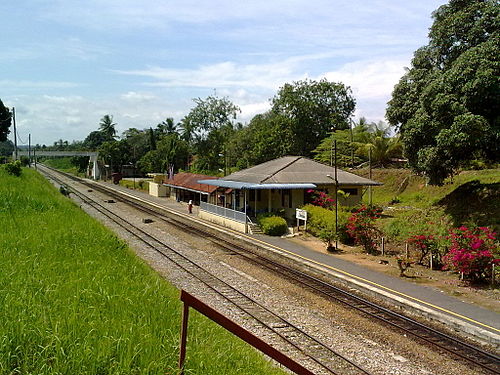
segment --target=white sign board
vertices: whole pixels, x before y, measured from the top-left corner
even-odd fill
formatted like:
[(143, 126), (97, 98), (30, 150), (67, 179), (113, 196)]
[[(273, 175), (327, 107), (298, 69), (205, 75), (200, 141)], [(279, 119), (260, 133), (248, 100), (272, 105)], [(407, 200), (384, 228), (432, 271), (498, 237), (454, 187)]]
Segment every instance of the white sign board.
[(307, 221), (307, 211), (305, 210), (300, 209), (296, 209), (296, 217), (297, 219)]

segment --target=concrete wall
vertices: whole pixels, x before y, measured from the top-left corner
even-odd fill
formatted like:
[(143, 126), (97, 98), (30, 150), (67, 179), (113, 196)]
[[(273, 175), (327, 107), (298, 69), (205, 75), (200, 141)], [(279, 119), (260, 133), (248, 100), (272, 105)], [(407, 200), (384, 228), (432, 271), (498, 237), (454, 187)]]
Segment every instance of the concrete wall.
[(204, 211), (200, 210), (198, 216), (202, 219), (209, 221), (213, 223), (221, 225), (243, 233), (247, 233), (246, 224), (239, 222), (217, 215)]
[(167, 195), (167, 187), (157, 183), (151, 182), (149, 182), (149, 194), (156, 197), (166, 197)]

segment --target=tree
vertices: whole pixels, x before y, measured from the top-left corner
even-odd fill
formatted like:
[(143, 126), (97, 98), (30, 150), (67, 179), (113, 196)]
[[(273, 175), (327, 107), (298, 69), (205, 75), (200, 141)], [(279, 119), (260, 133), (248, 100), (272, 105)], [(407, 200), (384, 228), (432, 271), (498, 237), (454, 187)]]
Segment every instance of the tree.
[(83, 143), (83, 147), (84, 147), (91, 150), (97, 150), (104, 142), (108, 141), (108, 139), (106, 135), (100, 131), (92, 131), (85, 139)]
[(7, 140), (3, 142), (0, 142), (0, 156), (11, 156), (14, 150), (14, 145), (11, 140)]
[(169, 117), (166, 120), (161, 123), (158, 124), (155, 130), (155, 132), (158, 137), (162, 135), (167, 135), (172, 134), (177, 132), (178, 125), (176, 125), (173, 118)]
[(153, 172), (162, 172), (167, 171), (171, 166), (174, 171), (178, 170), (182, 167), (184, 167), (187, 159), (188, 151), (188, 147), (187, 142), (181, 139), (177, 133), (162, 137), (157, 145), (157, 149), (149, 151), (139, 160), (138, 165), (141, 170), (146, 173)]
[(128, 161), (134, 164), (145, 154), (151, 149), (150, 130), (141, 130), (134, 128), (130, 128), (123, 132), (121, 137), (125, 142), (128, 148), (129, 152), (130, 159)]
[(210, 96), (203, 100), (199, 98), (193, 100), (197, 104), (181, 122), (183, 130), (183, 139), (192, 143), (193, 149), (197, 156), (195, 163), (195, 169), (202, 171), (214, 171), (218, 169), (224, 168), (228, 158), (226, 145), (234, 131), (234, 122), (240, 109), (227, 98), (221, 98)]
[(99, 125), (99, 131), (104, 134), (108, 141), (114, 140), (116, 135), (116, 123), (113, 123), (113, 116), (108, 115), (104, 115), (101, 119)]
[(372, 164), (375, 166), (386, 166), (390, 164), (394, 158), (398, 158), (402, 156), (402, 145), (399, 134), (393, 137), (390, 136), (390, 129), (384, 122), (380, 122), (377, 124), (373, 123), (368, 125), (367, 131), (358, 133), (357, 138), (353, 143), (353, 147), (357, 147), (356, 153), (361, 156), (366, 160), (371, 159)]
[(448, 4), (439, 7), (433, 14), (434, 21), (429, 34), (429, 44), (416, 51), (410, 68), (395, 87), (386, 114), (389, 123), (399, 128), (406, 156), (412, 169), (427, 176), (430, 184), (442, 184), (445, 178), (451, 175), (468, 160), (479, 159), (495, 162), (500, 161), (500, 118), (499, 114), (500, 90), (500, 19), (498, 2), (493, 0), (451, 0)]
[(110, 165), (113, 172), (121, 172), (122, 166), (129, 163), (130, 157), (130, 151), (126, 140), (122, 140), (118, 141), (112, 141), (104, 142), (98, 149), (99, 153), (99, 157), (103, 159), (106, 164)]
[(290, 152), (296, 155), (311, 156), (313, 151), (332, 129), (340, 130), (349, 128), (348, 120), (353, 113), (355, 106), (355, 101), (351, 94), (350, 88), (340, 83), (334, 83), (323, 79), (319, 81), (306, 80), (284, 85), (272, 100), (272, 111), (290, 120), (291, 139)]
[(290, 138), (292, 137), (291, 130), (290, 121), (283, 116), (270, 111), (263, 114), (259, 114), (253, 117), (248, 126), (242, 127), (233, 133), (230, 140), (227, 145), (229, 159), (228, 160), (229, 164), (240, 169), (265, 162), (286, 155), (290, 153)]
[(316, 154), (315, 159), (328, 165), (333, 157), (332, 153), (333, 142), (337, 140), (337, 160), (338, 166), (343, 167), (358, 165), (369, 160), (370, 149), (371, 151), (371, 159), (374, 165), (385, 166), (391, 163), (393, 158), (402, 157), (402, 145), (398, 135), (390, 137), (390, 128), (382, 122), (377, 123), (368, 123), (363, 116), (352, 130), (339, 130), (332, 132), (330, 136), (324, 139), (320, 144), (313, 152)]
[(0, 101), (0, 142), (3, 142), (7, 140), (7, 136), (10, 132), (9, 128), (10, 128), (12, 121), (12, 115), (8, 108), (6, 108), (1, 100)]

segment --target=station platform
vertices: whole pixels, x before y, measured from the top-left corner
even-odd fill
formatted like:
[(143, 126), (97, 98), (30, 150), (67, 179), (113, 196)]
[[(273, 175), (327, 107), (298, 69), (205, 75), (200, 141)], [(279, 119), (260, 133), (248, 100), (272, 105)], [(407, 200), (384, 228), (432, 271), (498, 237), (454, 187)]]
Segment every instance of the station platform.
[[(316, 251), (286, 238), (274, 237), (258, 234), (245, 234), (205, 221), (204, 224), (227, 234), (232, 232), (234, 236), (243, 241), (247, 241), (306, 264), (332, 276), (347, 284), (353, 285), (357, 289), (379, 297), (396, 305), (404, 312), (421, 315), (426, 318), (445, 325), (454, 330), (460, 332), (477, 340), (494, 346), (500, 351), (500, 314), (494, 311), (464, 301), (433, 288), (416, 284), (402, 278), (390, 276), (367, 268), (330, 254)], [(167, 198), (158, 198), (143, 192), (128, 189), (122, 186), (109, 183), (101, 183), (107, 186), (161, 208), (187, 216), (198, 222), (203, 222), (198, 216), (199, 206), (193, 206), (193, 213), (189, 215), (186, 203)]]

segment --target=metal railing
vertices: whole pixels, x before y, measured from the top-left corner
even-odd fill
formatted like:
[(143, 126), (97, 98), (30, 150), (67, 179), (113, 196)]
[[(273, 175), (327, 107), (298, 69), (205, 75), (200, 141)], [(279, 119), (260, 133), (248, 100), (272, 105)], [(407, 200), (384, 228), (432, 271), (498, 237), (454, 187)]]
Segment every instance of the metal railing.
[(236, 221), (240, 222), (245, 223), (247, 222), (247, 218), (245, 212), (241, 212), (220, 206), (213, 205), (206, 202), (200, 202), (200, 209), (207, 212), (220, 216)]

